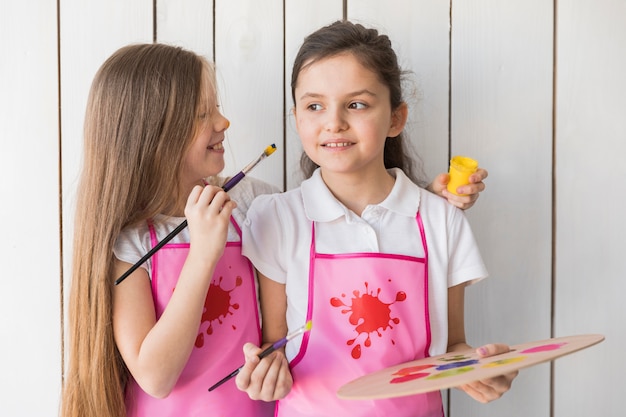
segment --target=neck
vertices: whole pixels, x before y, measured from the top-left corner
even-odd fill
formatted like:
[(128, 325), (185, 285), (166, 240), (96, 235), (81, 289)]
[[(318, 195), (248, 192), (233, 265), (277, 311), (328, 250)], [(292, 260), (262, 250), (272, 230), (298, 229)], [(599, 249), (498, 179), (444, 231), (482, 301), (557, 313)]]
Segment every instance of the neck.
[(206, 184), (204, 180), (198, 180), (182, 186), (181, 188), (182, 192), (180, 196), (172, 195), (172, 202), (169, 206), (164, 209), (163, 214), (174, 217), (184, 217), (184, 210), (186, 206), (188, 198), (194, 186), (198, 185), (205, 186)]
[(357, 174), (329, 173), (322, 170), (322, 178), (329, 189), (338, 200), (349, 209), (360, 216), (365, 208), (369, 205), (380, 203), (390, 194), (396, 180), (384, 169), (366, 174), (361, 173)]

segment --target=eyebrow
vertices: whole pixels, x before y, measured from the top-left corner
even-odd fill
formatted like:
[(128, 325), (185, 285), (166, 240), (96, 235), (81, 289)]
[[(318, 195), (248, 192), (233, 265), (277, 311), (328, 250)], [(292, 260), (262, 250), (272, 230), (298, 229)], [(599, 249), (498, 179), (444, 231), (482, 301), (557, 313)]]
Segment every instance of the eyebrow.
[[(358, 91), (352, 92), (346, 95), (348, 97), (353, 97), (361, 95), (368, 95), (374, 97), (378, 96), (377, 95), (377, 94), (367, 89), (363, 89)], [(299, 97), (299, 100), (301, 100), (308, 97), (309, 98), (319, 98), (324, 97), (324, 95), (317, 93), (310, 92), (306, 92)]]

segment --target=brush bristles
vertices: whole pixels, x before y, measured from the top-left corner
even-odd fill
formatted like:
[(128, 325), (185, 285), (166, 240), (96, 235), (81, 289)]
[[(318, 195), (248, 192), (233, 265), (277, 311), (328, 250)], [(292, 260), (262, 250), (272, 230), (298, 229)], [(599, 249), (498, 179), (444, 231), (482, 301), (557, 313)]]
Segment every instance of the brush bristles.
[(266, 148), (265, 147), (264, 154), (267, 156), (271, 155), (272, 153), (276, 151), (276, 146), (275, 144), (271, 144), (271, 145)]

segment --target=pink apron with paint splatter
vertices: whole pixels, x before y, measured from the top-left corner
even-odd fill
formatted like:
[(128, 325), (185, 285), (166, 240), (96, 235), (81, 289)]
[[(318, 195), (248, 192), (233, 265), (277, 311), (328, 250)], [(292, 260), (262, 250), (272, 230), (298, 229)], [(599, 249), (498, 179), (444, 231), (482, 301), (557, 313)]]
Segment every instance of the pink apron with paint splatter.
[[(208, 388), (238, 367), (244, 362), (242, 347), (245, 342), (261, 340), (254, 273), (250, 262), (241, 255), (241, 242), (227, 242), (224, 253), (216, 267), (207, 295), (196, 342), (187, 364), (169, 396), (164, 399), (157, 399), (145, 393), (133, 380), (127, 390), (127, 413), (129, 417), (192, 416), (247, 417), (272, 416), (273, 404), (250, 400), (247, 394), (237, 389), (233, 379), (210, 393)], [(152, 258), (152, 288), (157, 318), (161, 316), (173, 292), (189, 250), (189, 243), (165, 244)], [(158, 242), (153, 227), (149, 225), (153, 247)], [(232, 217), (231, 221), (241, 237), (240, 229)]]
[(421, 217), (418, 212), (416, 219), (426, 255), (422, 258), (401, 255), (376, 253), (320, 254), (315, 251), (315, 228), (313, 224), (307, 320), (312, 320), (312, 330), (304, 336), (300, 351), (291, 363), (294, 385), (289, 395), (278, 403), (277, 416), (293, 417), (350, 416), (394, 416), (442, 417), (443, 411), (440, 392), (382, 400), (342, 400), (335, 395), (339, 387), (356, 378), (387, 367), (427, 356), (430, 343), (428, 300), (427, 249)]

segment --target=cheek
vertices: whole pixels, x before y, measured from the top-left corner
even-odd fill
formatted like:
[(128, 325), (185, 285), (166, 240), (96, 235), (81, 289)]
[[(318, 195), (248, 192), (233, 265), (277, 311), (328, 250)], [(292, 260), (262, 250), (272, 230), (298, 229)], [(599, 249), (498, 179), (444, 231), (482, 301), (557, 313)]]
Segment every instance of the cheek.
[(313, 135), (317, 129), (317, 126), (315, 122), (309, 118), (299, 117), (301, 118), (296, 118), (296, 128), (301, 138), (307, 137)]

